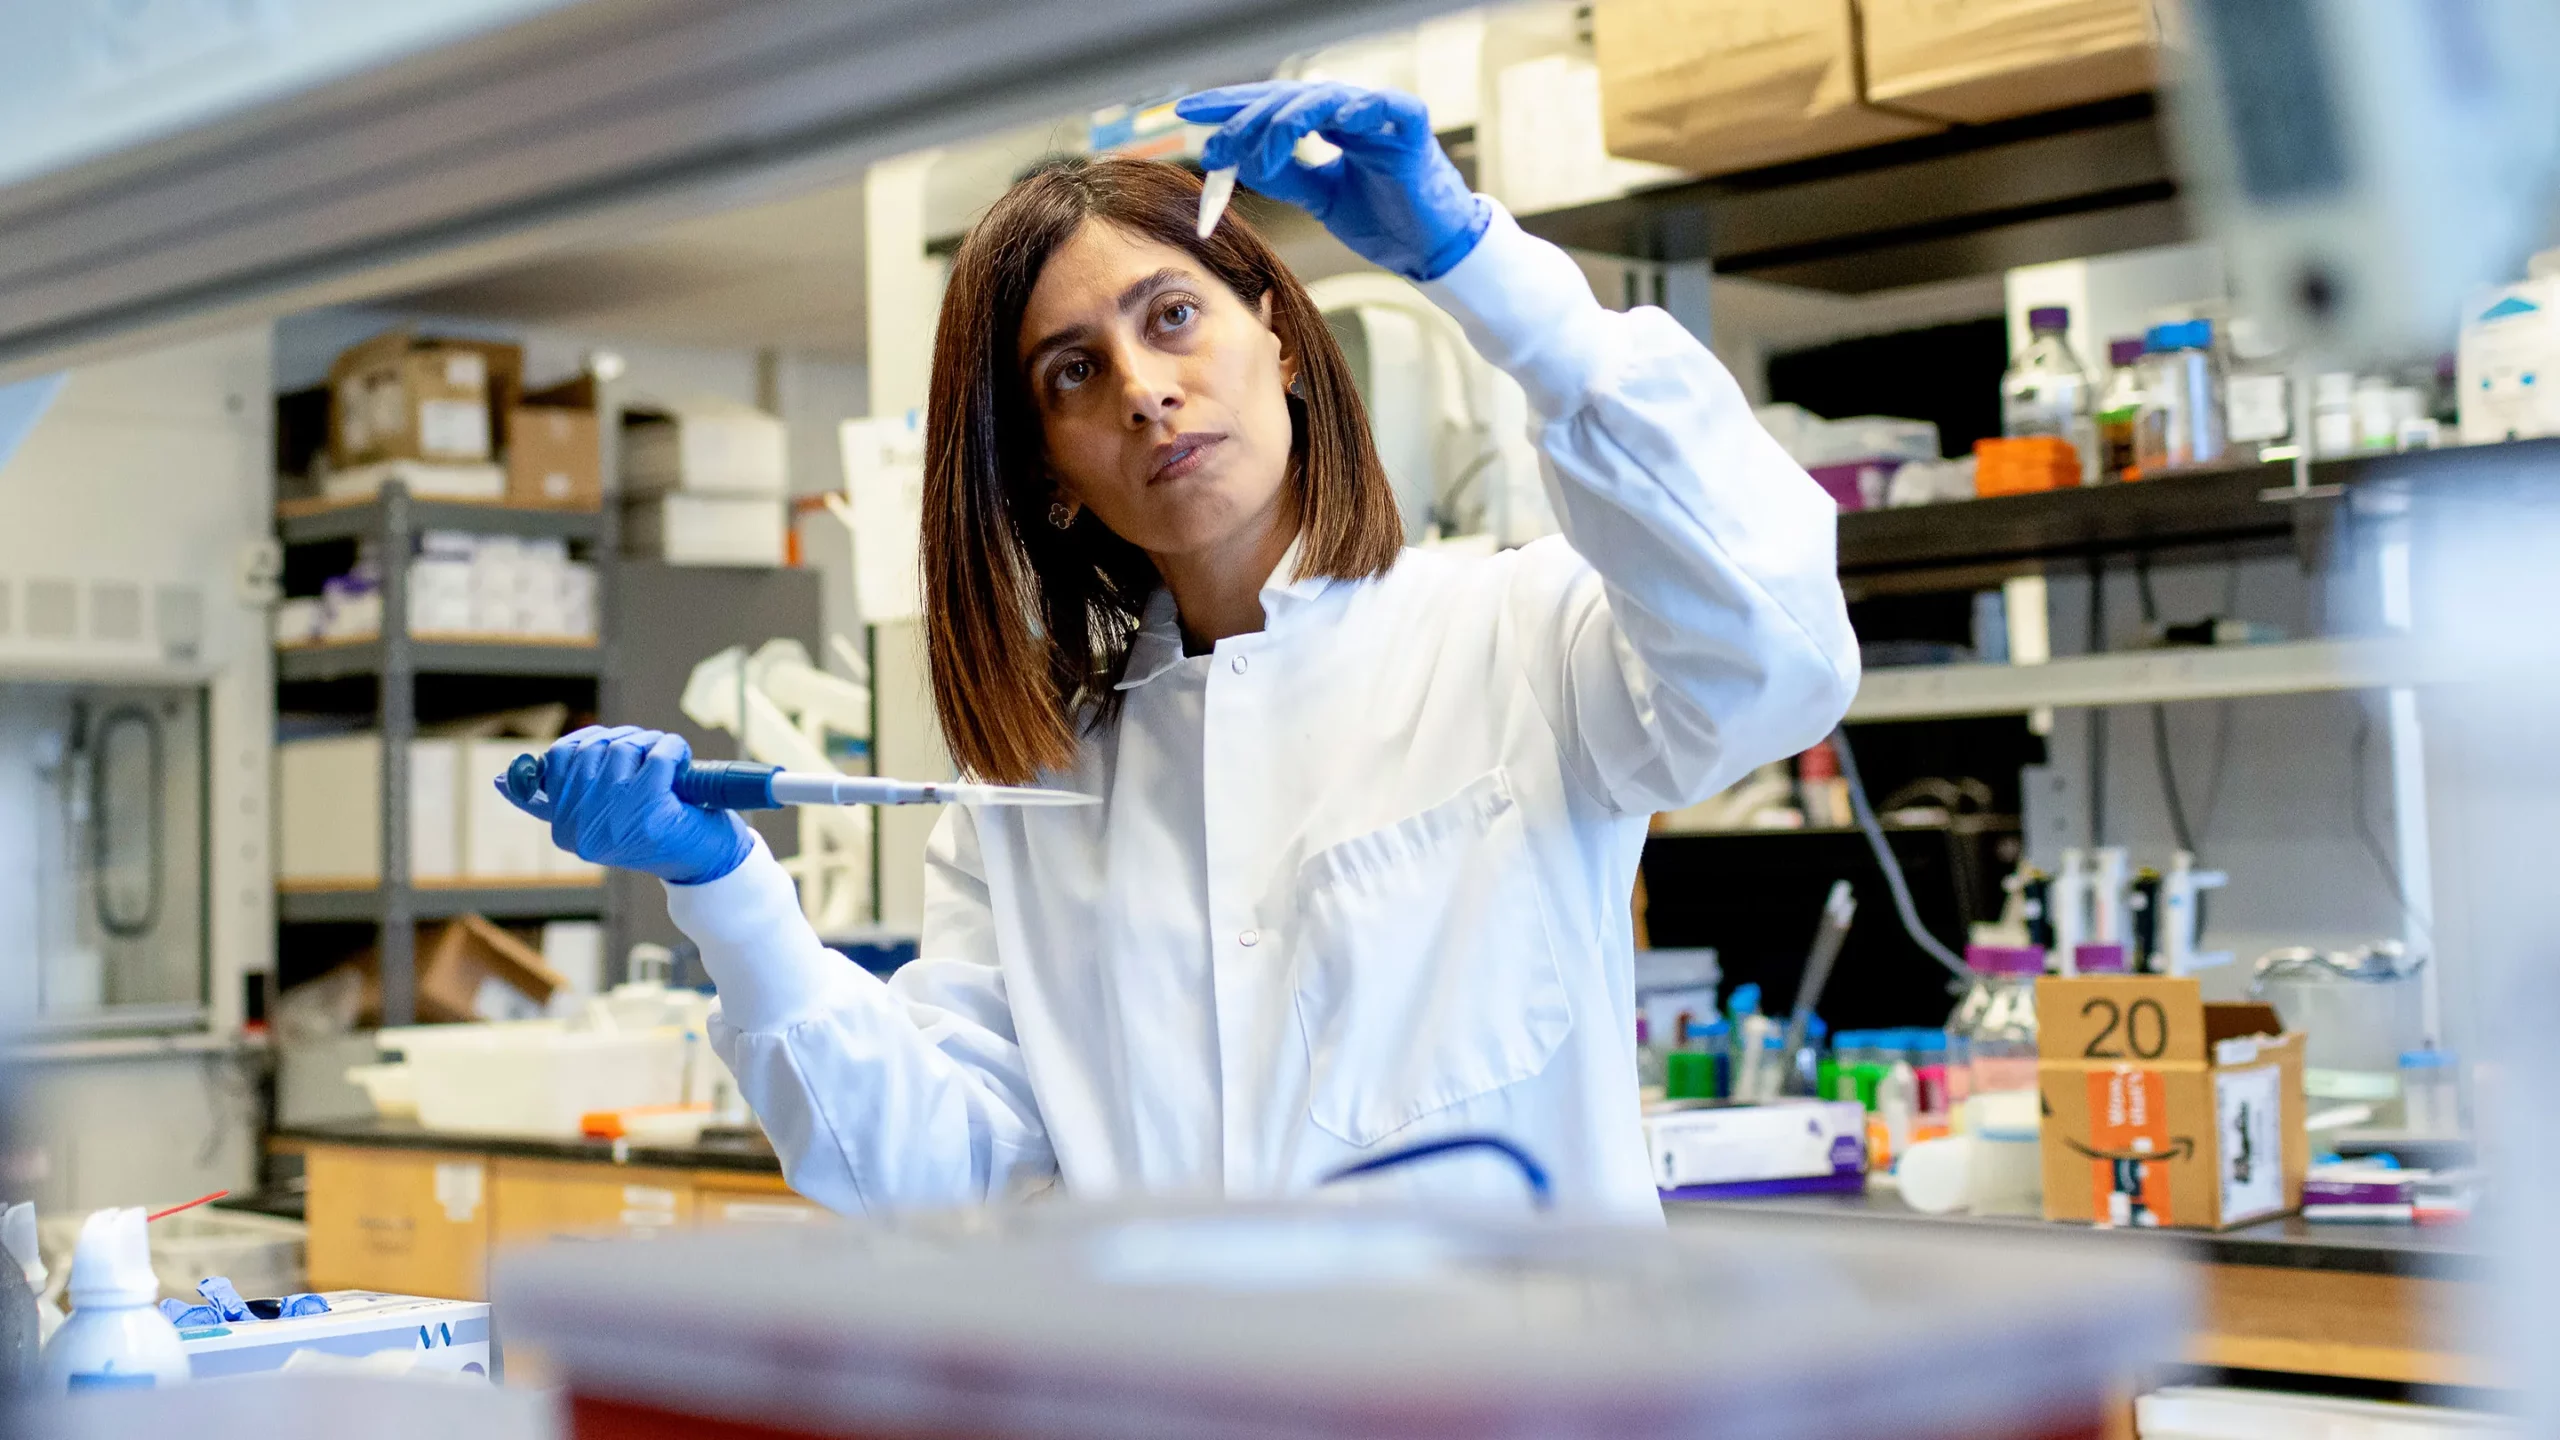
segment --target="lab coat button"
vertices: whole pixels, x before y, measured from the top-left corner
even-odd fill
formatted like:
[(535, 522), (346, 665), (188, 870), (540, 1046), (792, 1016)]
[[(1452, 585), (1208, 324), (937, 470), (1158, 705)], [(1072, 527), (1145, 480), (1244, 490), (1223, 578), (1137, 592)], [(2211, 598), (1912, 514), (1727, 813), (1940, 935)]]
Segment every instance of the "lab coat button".
[(1244, 674), (1248, 668), (1248, 661), (1246, 656), (1238, 655), (1231, 660), (1231, 668), (1235, 674)]
[(1259, 938), (1257, 930), (1249, 928), (1241, 932), (1238, 938), (1238, 943), (1244, 947), (1251, 948), (1257, 944)]

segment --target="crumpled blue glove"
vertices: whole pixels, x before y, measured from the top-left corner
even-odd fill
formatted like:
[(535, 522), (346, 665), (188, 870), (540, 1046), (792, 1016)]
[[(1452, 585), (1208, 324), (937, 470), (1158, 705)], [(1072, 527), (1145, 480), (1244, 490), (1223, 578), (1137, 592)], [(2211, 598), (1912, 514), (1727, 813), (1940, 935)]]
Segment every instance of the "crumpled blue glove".
[(513, 804), (551, 825), (555, 843), (590, 863), (642, 871), (676, 884), (701, 884), (732, 873), (753, 850), (753, 832), (735, 812), (706, 810), (678, 801), (672, 790), (677, 769), (691, 758), (683, 737), (636, 727), (589, 727), (557, 740), (544, 756), (542, 793), (531, 803), (514, 802), (501, 776), (494, 782)]
[[(1205, 144), (1200, 163), (1208, 169), (1236, 166), (1239, 182), (1260, 193), (1300, 206), (1361, 257), (1412, 280), (1429, 281), (1446, 274), (1472, 251), (1491, 221), (1489, 204), (1470, 192), (1432, 133), (1426, 107), (1414, 96), (1329, 82), (1270, 81), (1201, 91), (1176, 102), (1177, 115), (1192, 123), (1222, 123)], [(1301, 136), (1318, 133), (1344, 153), (1316, 167), (1298, 163), (1292, 152)]]

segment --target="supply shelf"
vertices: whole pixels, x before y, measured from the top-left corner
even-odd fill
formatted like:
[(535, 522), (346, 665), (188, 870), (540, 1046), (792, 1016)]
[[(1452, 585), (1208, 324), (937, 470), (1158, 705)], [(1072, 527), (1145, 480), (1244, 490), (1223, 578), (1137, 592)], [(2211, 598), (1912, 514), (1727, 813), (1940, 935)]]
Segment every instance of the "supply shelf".
[(1660, 186), (1577, 206), (1522, 214), (1523, 228), (1568, 248), (1660, 262), (1710, 261), (1718, 274), (1851, 294), (1990, 273), (2023, 265), (2185, 241), (2193, 237), (2153, 95), (2139, 94), (1739, 173)]
[(2337, 502), (2360, 487), (2391, 483), (2418, 485), (2461, 483), (2500, 474), (2560, 476), (2560, 438), (2319, 459), (2310, 466), (2310, 489), (2298, 491), (2291, 462), (2195, 469), (2133, 482), (1899, 508), (1844, 512), (1838, 523), (1839, 567), (1844, 579), (1856, 580), (1915, 571), (2013, 566), (2025, 571), (2043, 562), (2185, 547), (2260, 544), (2281, 549), (2331, 517)]
[(280, 647), (276, 652), (276, 678), (285, 682), (338, 680), (384, 674), (393, 644), (407, 651), (406, 665), (413, 673), (455, 675), (594, 677), (602, 674), (603, 650), (597, 642), (582, 640), (543, 641), (511, 636), (504, 640), (422, 637), (386, 641), (381, 638)]
[[(359, 887), (280, 887), (276, 908), (280, 925), (369, 924), (376, 927), (384, 1024), (409, 1024), (415, 1017), (416, 925), (472, 912), (495, 919), (610, 918), (607, 886), (538, 880), (423, 884), (410, 880), (409, 752), (418, 732), (421, 682), (478, 676), (593, 686), (599, 711), (611, 710), (607, 683), (614, 639), (608, 624), (593, 641), (407, 632), (407, 565), (383, 565), (383, 633), (360, 640), (282, 647), (274, 653), (278, 686), (298, 686), (296, 706), (320, 703), (372, 715), (381, 740), (382, 882)], [(286, 547), (369, 539), (382, 557), (408, 557), (420, 532), (439, 529), (561, 538), (585, 544), (597, 571), (599, 624), (610, 614), (619, 536), (615, 510), (554, 510), (413, 497), (395, 481), (377, 497), (359, 502), (288, 502), (277, 509), (277, 536)], [(373, 682), (334, 689), (314, 682)]]
[(2439, 683), (2457, 678), (2454, 666), (2405, 637), (2362, 637), (2237, 646), (2194, 646), (2058, 658), (2041, 665), (1964, 664), (1893, 667), (1866, 671), (1846, 717), (1850, 722), (1924, 720), (2025, 713), (2042, 708), (2083, 708), (2330, 692)]
[[(603, 520), (600, 510), (556, 509), (466, 501), (411, 498), (406, 501), (410, 525), (416, 530), (459, 530), (473, 533), (593, 540), (600, 536)], [(379, 533), (384, 524), (384, 501), (373, 498), (358, 500), (305, 499), (282, 502), (277, 508), (277, 530), (284, 544), (297, 544), (368, 537)]]
[[(417, 921), (447, 920), (467, 913), (494, 920), (599, 918), (605, 910), (606, 887), (600, 883), (567, 885), (540, 883), (509, 884), (474, 881), (449, 885), (425, 883), (411, 885), (410, 916)], [(357, 887), (288, 887), (278, 891), (278, 916), (286, 923), (332, 923), (379, 922), (385, 903), (380, 886)]]

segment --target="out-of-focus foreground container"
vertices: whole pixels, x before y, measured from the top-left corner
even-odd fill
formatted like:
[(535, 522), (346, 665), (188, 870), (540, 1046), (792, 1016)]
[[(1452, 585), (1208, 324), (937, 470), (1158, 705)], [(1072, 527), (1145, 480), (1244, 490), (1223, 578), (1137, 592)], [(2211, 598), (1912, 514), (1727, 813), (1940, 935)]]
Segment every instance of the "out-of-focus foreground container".
[(1104, 1208), (1063, 1204), (807, 1230), (707, 1233), (529, 1251), (500, 1261), (494, 1295), (512, 1365), (529, 1351), (567, 1386), (577, 1440), (661, 1437), (1179, 1437), (1188, 1440), (1527, 1435), (1645, 1440), (1678, 1436), (2025, 1440), (2097, 1434), (2111, 1393), (2138, 1368), (2170, 1358), (2186, 1304), (2174, 1267), (2158, 1257), (2056, 1251), (2025, 1237), (1912, 1246), (1819, 1224), (1682, 1220), (1663, 1230), (1324, 1206)]

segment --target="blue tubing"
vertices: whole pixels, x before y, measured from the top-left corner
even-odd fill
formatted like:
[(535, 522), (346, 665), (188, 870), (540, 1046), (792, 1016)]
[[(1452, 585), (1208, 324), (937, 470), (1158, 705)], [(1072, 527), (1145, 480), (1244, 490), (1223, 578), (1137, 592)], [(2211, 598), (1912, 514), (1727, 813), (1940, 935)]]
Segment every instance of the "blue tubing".
[(1504, 1156), (1517, 1168), (1538, 1211), (1553, 1209), (1552, 1185), (1547, 1171), (1521, 1147), (1500, 1137), (1484, 1134), (1462, 1134), (1423, 1141), (1348, 1165), (1325, 1176), (1319, 1183), (1329, 1185), (1351, 1178), (1395, 1168), (1451, 1152), (1474, 1149), (1489, 1150)]

